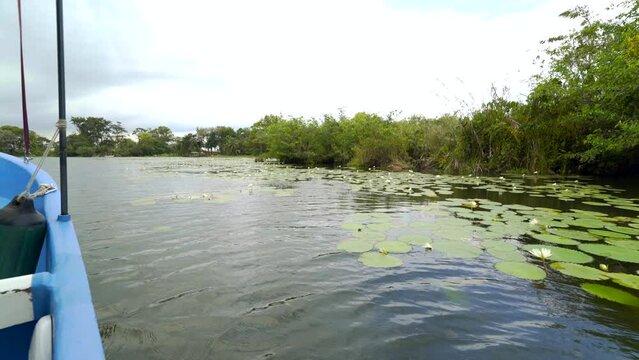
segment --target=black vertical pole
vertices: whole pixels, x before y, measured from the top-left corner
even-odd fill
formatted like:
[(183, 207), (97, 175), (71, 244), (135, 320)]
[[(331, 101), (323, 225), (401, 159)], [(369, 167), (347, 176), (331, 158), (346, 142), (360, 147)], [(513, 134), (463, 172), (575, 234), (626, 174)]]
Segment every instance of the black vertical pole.
[(64, 216), (68, 215), (67, 168), (67, 154), (66, 131), (65, 79), (64, 72), (64, 57), (63, 24), (63, 0), (56, 0), (57, 37), (58, 82), (59, 112), (59, 119), (58, 126), (59, 132), (60, 170), (61, 204), (61, 215)]

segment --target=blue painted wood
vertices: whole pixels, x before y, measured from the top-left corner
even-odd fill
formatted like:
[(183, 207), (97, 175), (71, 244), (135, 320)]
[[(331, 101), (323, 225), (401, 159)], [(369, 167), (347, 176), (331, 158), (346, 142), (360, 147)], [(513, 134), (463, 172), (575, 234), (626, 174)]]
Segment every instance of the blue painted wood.
[[(47, 235), (32, 284), (35, 321), (45, 315), (52, 314), (54, 326), (54, 342), (53, 347), (54, 359), (104, 359), (104, 355), (86, 272), (76, 234), (70, 217), (58, 218), (60, 213), (60, 192), (54, 192), (36, 200), (36, 208), (47, 218)], [(0, 197), (10, 198), (22, 192), (35, 167), (31, 164), (24, 164), (23, 160), (0, 152)], [(30, 342), (30, 332), (26, 329), (30, 327), (32, 332), (34, 324), (16, 326), (0, 331), (0, 344), (16, 344), (14, 356), (6, 356), (4, 345), (0, 358), (18, 359), (27, 358), (23, 344), (27, 335), (26, 344)], [(33, 186), (32, 192), (41, 184), (46, 183), (56, 185), (52, 178), (41, 170)]]
[(0, 359), (24, 360), (28, 359), (28, 352), (32, 334), (35, 326), (35, 320), (27, 323), (17, 325), (0, 330)]

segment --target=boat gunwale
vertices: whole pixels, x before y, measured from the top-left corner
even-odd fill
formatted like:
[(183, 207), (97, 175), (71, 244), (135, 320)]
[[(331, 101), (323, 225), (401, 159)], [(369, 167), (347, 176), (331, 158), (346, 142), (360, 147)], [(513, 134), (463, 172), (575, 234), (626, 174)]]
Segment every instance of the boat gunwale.
[[(36, 208), (45, 215), (47, 222), (47, 234), (36, 272), (31, 288), (38, 290), (33, 293), (34, 316), (36, 321), (43, 316), (51, 314), (53, 319), (53, 359), (104, 359), (104, 354), (95, 311), (79, 243), (70, 216), (59, 216), (61, 207), (60, 192), (57, 191), (36, 199)], [(3, 188), (3, 196), (16, 196), (36, 168), (33, 164), (25, 164), (23, 160), (0, 152), (0, 169), (5, 168), (15, 175), (9, 181), (13, 186), (7, 189)], [(35, 191), (41, 184), (51, 184), (57, 188), (56, 182), (42, 169), (38, 174), (31, 191)]]

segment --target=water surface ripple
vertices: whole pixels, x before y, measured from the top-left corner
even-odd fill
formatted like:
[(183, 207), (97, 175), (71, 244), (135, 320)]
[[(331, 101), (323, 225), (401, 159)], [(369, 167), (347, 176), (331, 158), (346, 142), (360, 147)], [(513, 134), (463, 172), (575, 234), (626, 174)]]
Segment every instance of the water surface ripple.
[[(400, 219), (410, 217), (415, 202), (362, 192), (353, 192), (350, 184), (330, 179), (309, 169), (289, 170), (283, 176), (276, 167), (254, 163), (249, 159), (69, 159), (71, 210), (82, 248), (108, 359), (233, 359), (272, 358), (285, 359), (510, 359), (639, 358), (639, 311), (584, 294), (577, 283), (552, 274), (543, 282), (522, 280), (494, 271), (494, 260), (485, 254), (476, 259), (451, 258), (440, 255), (425, 256), (420, 249), (401, 256), (405, 266), (393, 269), (370, 269), (356, 261), (357, 255), (338, 252), (336, 244), (352, 235), (339, 226), (351, 215), (363, 212), (382, 211)], [(48, 170), (55, 173), (55, 162), (50, 160)]]

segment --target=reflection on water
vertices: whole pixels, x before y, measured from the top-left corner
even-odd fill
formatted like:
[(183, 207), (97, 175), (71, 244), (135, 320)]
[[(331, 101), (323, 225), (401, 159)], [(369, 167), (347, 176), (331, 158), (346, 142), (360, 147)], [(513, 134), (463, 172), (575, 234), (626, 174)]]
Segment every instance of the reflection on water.
[[(567, 210), (571, 208), (611, 212), (615, 215), (637, 216), (622, 209), (582, 205), (578, 187), (570, 188), (571, 179), (558, 183), (569, 190), (548, 197), (555, 180), (518, 178), (509, 182), (509, 191), (499, 191), (499, 179), (483, 180), (481, 185), (471, 185), (471, 177), (453, 181), (428, 180), (439, 196), (438, 200), (410, 195), (421, 191), (394, 180), (410, 175), (380, 173), (376, 179), (359, 178), (359, 173), (316, 169), (287, 169), (255, 163), (248, 159), (75, 159), (70, 159), (70, 208), (81, 243), (108, 359), (235, 359), (258, 358), (370, 359), (433, 358), (633, 358), (639, 355), (639, 310), (592, 297), (579, 288), (579, 281), (551, 271), (545, 281), (520, 280), (494, 270), (495, 259), (485, 253), (474, 259), (461, 259), (419, 249), (400, 255), (405, 265), (391, 269), (371, 269), (357, 262), (357, 256), (337, 251), (335, 245), (351, 236), (352, 230), (341, 228), (345, 220), (362, 213), (385, 213), (396, 224), (436, 220), (422, 206), (447, 198), (480, 198), (511, 204)], [(636, 184), (625, 193), (622, 184), (604, 188), (603, 193), (625, 198), (636, 196)], [(374, 182), (389, 180), (395, 187), (376, 187)], [(53, 159), (46, 170), (56, 172)], [(551, 187), (543, 191), (533, 186)]]

